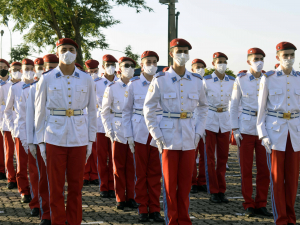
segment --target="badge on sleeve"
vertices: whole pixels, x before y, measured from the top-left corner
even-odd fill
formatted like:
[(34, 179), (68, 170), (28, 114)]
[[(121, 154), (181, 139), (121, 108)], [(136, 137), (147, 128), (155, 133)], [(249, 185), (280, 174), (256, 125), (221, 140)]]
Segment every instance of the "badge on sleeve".
[(153, 92), (154, 86), (152, 85), (151, 84), (148, 90), (149, 92)]
[(128, 95), (128, 91), (125, 91), (125, 95), (124, 95), (127, 99)]

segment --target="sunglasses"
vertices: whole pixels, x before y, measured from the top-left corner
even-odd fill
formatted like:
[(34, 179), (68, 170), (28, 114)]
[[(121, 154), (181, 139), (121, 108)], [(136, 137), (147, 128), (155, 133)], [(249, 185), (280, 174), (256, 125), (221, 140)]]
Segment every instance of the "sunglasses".
[(132, 67), (130, 68), (135, 68), (135, 65), (133, 64), (124, 64), (124, 67), (127, 68)]

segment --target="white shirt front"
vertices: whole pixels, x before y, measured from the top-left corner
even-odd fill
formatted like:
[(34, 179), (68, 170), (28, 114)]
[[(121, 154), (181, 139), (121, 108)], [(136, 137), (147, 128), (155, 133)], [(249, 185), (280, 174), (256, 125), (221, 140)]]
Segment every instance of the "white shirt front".
[(231, 125), (232, 129), (238, 128), (241, 133), (252, 135), (258, 135), (257, 128), (256, 129), (257, 116), (245, 114), (246, 113), (239, 114), (239, 107), (241, 103), (242, 108), (253, 112), (257, 112), (258, 108), (258, 100), (260, 84), (261, 77), (255, 78), (248, 70), (247, 73), (240, 73), (237, 77), (234, 84), (233, 88), (231, 101), (230, 110)]
[(300, 113), (300, 72), (293, 71), (288, 75), (284, 74), (284, 73), (279, 66), (275, 71), (269, 71), (261, 79), (259, 95), (258, 106), (257, 126), (259, 137), (260, 139), (269, 136), (271, 143), (271, 148), (280, 151), (285, 151), (288, 133), (290, 134), (291, 142), (295, 152), (300, 151), (300, 118), (288, 119), (280, 118), (266, 114), (269, 111), (287, 113)]
[(127, 143), (127, 140), (124, 135), (124, 127), (122, 124), (122, 117), (120, 117), (112, 116), (111, 113), (122, 113), (122, 111), (124, 103), (124, 96), (126, 88), (127, 85), (120, 79), (118, 79), (118, 80), (112, 83), (106, 88), (103, 96), (102, 105), (102, 109), (101, 113), (103, 125), (104, 125), (105, 133), (112, 132), (114, 133), (114, 141), (116, 141), (125, 144)]
[[(1, 105), (0, 116), (0, 128), (4, 131), (11, 131), (8, 128), (8, 127), (5, 122), (4, 113), (5, 108), (7, 100), (8, 93), (10, 88), (13, 83), (12, 81), (8, 80), (4, 81), (2, 81), (0, 85), (0, 101)], [(14, 110), (13, 112), (13, 120), (15, 120), (16, 116), (16, 114)]]
[[(38, 143), (44, 142), (59, 146), (68, 147), (83, 146), (87, 145), (89, 141), (94, 142), (96, 138), (97, 127), (96, 110), (95, 83), (89, 74), (77, 69), (76, 66), (72, 75), (63, 75), (58, 65), (55, 69), (51, 70), (47, 76), (42, 76), (36, 85), (35, 104), (35, 123), (37, 139)], [(87, 106), (88, 116), (83, 115), (75, 116), (58, 116), (50, 115), (47, 121), (47, 110), (63, 109), (84, 110)]]
[[(134, 141), (142, 144), (146, 144), (148, 139), (149, 133), (145, 122), (144, 115), (134, 114), (133, 111), (137, 109), (138, 110), (143, 111), (144, 102), (150, 83), (144, 76), (142, 73), (140, 77), (136, 77), (131, 80), (128, 85), (126, 89), (122, 117), (124, 132), (126, 138), (133, 137)], [(157, 121), (158, 125), (161, 119), (162, 119), (162, 115), (157, 115)], [(160, 106), (158, 103), (156, 111), (162, 111)], [(151, 145), (156, 146), (155, 141), (151, 141)]]
[[(204, 77), (203, 83), (207, 99), (209, 106), (216, 108), (229, 108), (230, 99), (231, 99), (232, 90), (234, 82), (234, 78), (225, 74), (224, 80), (220, 80), (215, 73), (213, 73)], [(216, 112), (212, 110), (208, 110), (208, 116), (205, 129), (217, 133), (218, 133), (220, 129), (222, 134), (231, 130), (230, 120), (230, 116), (229, 111), (221, 112)]]
[[(206, 121), (208, 107), (202, 80), (198, 74), (193, 74), (186, 70), (184, 76), (180, 77), (170, 66), (170, 69), (162, 75), (159, 73), (153, 78), (146, 96), (144, 107), (144, 116), (147, 127), (152, 137), (156, 140), (161, 137), (163, 137), (166, 143), (165, 149), (174, 150), (191, 150), (196, 148), (194, 142), (195, 138), (195, 134), (203, 135)], [(163, 117), (159, 124), (157, 122), (157, 118), (155, 112), (159, 103), (163, 111), (177, 113), (188, 112), (192, 113), (195, 111), (196, 119), (195, 117), (183, 119), (177, 118), (171, 118)]]

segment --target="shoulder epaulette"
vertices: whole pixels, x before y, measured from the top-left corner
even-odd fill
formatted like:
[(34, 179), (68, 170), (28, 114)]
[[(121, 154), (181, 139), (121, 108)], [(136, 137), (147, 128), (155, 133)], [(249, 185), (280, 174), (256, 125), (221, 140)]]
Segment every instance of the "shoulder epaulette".
[(111, 85), (115, 84), (115, 81), (114, 81), (110, 83), (108, 87), (113, 86)]
[(203, 77), (205, 80), (212, 79), (212, 75), (211, 74)]
[(38, 82), (38, 81), (39, 80), (35, 81), (29, 85), (32, 85)]
[(49, 70), (42, 73), (42, 75), (46, 74), (53, 70), (54, 69), (49, 69)]
[(101, 77), (98, 77), (94, 79), (94, 82), (96, 82), (102, 79)]
[(30, 84), (24, 84), (22, 88), (22, 89), (26, 89), (26, 88), (30, 87)]
[(131, 83), (132, 82), (140, 79), (140, 77), (138, 76), (136, 76), (130, 79)]
[(165, 72), (159, 71), (161, 72), (159, 72), (154, 76), (157, 78), (165, 75)]
[(226, 75), (228, 76), (230, 80), (235, 80), (235, 77), (234, 77), (230, 75)]
[(5, 80), (4, 82), (3, 80), (0, 84), (2, 86), (6, 84)]
[(270, 76), (274, 75), (275, 73), (275, 71), (269, 71), (265, 73), (264, 76), (268, 78)]
[(202, 80), (204, 78), (200, 77), (202, 76), (196, 73), (191, 73), (193, 76), (198, 78)]
[(298, 71), (297, 70), (296, 75), (300, 76), (300, 72)]
[(11, 85), (14, 85), (20, 82), (20, 81), (16, 82)]
[(246, 75), (246, 73), (242, 73), (244, 72), (240, 73), (236, 76), (239, 77), (240, 77), (240, 78)]

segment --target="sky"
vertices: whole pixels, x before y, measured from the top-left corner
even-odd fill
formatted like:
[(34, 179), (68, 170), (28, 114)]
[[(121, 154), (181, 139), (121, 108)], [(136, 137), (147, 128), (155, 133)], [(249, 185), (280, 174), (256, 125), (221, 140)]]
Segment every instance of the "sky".
[[(276, 57), (276, 46), (279, 42), (286, 41), (290, 42), (300, 49), (300, 29), (298, 29), (300, 18), (300, 0), (253, 0), (249, 1), (241, 0), (179, 0), (176, 4), (176, 12), (180, 11), (178, 30), (178, 37), (183, 38), (190, 42), (192, 46), (190, 53), (190, 59), (185, 66), (190, 70), (192, 59), (199, 58), (206, 62), (207, 67), (212, 67), (212, 57), (214, 52), (224, 52), (228, 57), (228, 67), (236, 73), (241, 70), (248, 69), (247, 58), (247, 49), (254, 47), (261, 48), (266, 54), (264, 70), (272, 70), (277, 62)], [(110, 48), (118, 51), (95, 49), (92, 52), (92, 58), (101, 62), (103, 54), (113, 54), (117, 59), (125, 55), (120, 51), (124, 51), (126, 46), (131, 45), (134, 53), (141, 55), (144, 51), (149, 50), (156, 51), (160, 57), (159, 65), (166, 66), (168, 58), (168, 14), (167, 5), (160, 4), (158, 0), (146, 0), (148, 6), (153, 8), (154, 12), (143, 11), (137, 15), (134, 9), (126, 7), (114, 7), (111, 14), (117, 19), (121, 21), (121, 23), (110, 28), (101, 30), (106, 36)], [(4, 26), (0, 24), (0, 29), (4, 30), (2, 45), (2, 57), (9, 60), (10, 44), (10, 37), (8, 29)], [(14, 46), (23, 42), (22, 34), (15, 32), (12, 35), (12, 42)], [(294, 69), (299, 70), (299, 66), (300, 58), (296, 51), (296, 57)], [(32, 54), (37, 57), (41, 57), (49, 52), (50, 48), (42, 49), (41, 55)], [(12, 28), (14, 22), (10, 21), (8, 26)]]

